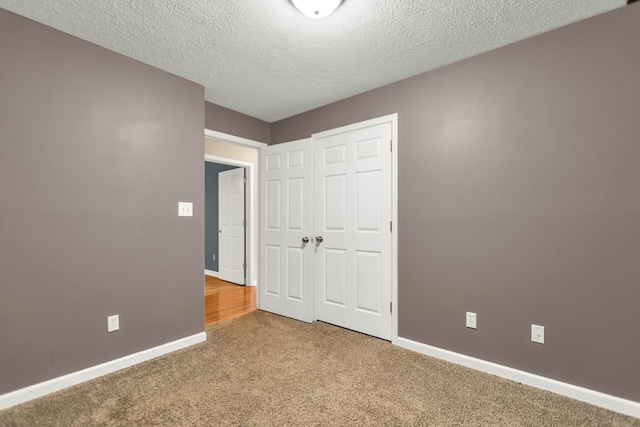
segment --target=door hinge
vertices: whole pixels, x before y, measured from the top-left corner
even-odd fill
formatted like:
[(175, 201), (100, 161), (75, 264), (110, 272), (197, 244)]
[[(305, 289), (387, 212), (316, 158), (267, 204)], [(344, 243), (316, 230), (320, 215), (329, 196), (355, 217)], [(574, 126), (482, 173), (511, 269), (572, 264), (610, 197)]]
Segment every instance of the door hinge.
[(243, 269), (246, 270), (247, 269), (247, 265), (246, 261), (244, 262), (243, 263)]
[(246, 228), (247, 223), (245, 218), (243, 221), (243, 226), (245, 226)]
[(390, 232), (393, 232), (392, 221), (390, 221)]
[(393, 313), (392, 308), (392, 302), (390, 302), (390, 313)]
[(245, 185), (247, 181), (246, 177), (244, 178), (243, 179), (243, 183), (245, 183)]
[(390, 151), (393, 152), (393, 143), (392, 145), (393, 141), (391, 139), (390, 142)]

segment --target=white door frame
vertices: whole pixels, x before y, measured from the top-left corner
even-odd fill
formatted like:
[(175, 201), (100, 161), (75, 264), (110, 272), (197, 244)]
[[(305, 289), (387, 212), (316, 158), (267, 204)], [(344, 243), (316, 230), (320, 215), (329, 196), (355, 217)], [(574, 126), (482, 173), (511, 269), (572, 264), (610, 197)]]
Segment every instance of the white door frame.
[(366, 127), (390, 122), (392, 126), (392, 158), (391, 189), (392, 193), (391, 208), (392, 233), (391, 240), (392, 245), (391, 252), (392, 290), (391, 288), (392, 310), (391, 341), (394, 345), (398, 345), (398, 250), (398, 158), (398, 113), (388, 115), (313, 134), (312, 136), (313, 140), (322, 137), (348, 132)]
[[(257, 190), (254, 185), (253, 181), (256, 176), (256, 170), (257, 165), (253, 165), (252, 163), (228, 158), (204, 154), (205, 161), (213, 162), (242, 167), (246, 168), (248, 172), (247, 187), (245, 203), (248, 218), (247, 223), (245, 250), (245, 254), (247, 265), (247, 273), (246, 284), (249, 286), (258, 286), (259, 269), (254, 267), (259, 267), (259, 260), (254, 259), (253, 255), (258, 243), (259, 236), (254, 237), (254, 230), (258, 229), (254, 219), (254, 213), (256, 208), (254, 204), (255, 195), (258, 190), (259, 197), (259, 185)], [(260, 150), (268, 146), (264, 143), (243, 138), (208, 129), (205, 129), (204, 134), (205, 138), (214, 139), (237, 145), (258, 149), (258, 162), (260, 158)], [(255, 269), (256, 275), (253, 274)]]

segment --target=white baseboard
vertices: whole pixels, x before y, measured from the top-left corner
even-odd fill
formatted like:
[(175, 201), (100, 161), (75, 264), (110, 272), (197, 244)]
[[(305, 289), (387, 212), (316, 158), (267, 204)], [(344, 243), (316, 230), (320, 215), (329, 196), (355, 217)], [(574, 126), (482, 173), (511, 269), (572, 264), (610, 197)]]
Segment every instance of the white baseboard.
[(628, 400), (541, 376), (461, 354), (403, 338), (398, 338), (398, 346), (420, 353), (501, 377), (534, 387), (552, 392), (630, 416), (640, 418), (640, 403)]
[(206, 332), (202, 332), (197, 334), (142, 351), (91, 367), (11, 392), (0, 396), (0, 410), (8, 408), (43, 396), (117, 371), (152, 359), (196, 344), (206, 341), (207, 337)]
[(204, 272), (205, 275), (216, 277), (219, 277), (219, 273), (215, 271), (205, 269)]

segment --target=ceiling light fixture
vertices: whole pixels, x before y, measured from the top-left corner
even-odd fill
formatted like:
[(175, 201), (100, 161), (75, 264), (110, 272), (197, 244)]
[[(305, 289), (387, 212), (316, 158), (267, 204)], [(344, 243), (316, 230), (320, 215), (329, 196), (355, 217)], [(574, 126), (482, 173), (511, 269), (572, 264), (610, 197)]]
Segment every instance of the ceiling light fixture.
[(305, 15), (314, 19), (321, 19), (331, 14), (340, 4), (342, 0), (292, 0), (292, 2), (296, 8), (300, 10)]

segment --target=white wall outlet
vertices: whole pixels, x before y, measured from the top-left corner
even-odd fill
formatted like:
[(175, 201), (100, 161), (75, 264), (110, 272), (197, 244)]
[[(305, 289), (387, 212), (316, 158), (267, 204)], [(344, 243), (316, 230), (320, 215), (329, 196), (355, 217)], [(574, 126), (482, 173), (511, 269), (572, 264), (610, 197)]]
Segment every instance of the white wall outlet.
[(189, 217), (193, 216), (193, 203), (189, 202), (179, 202), (178, 205), (178, 216), (182, 216)]
[(466, 327), (468, 328), (477, 329), (477, 314), (472, 312), (466, 312)]
[(119, 315), (113, 315), (107, 317), (107, 331), (109, 332), (113, 332), (119, 330)]
[(545, 340), (545, 327), (543, 326), (532, 324), (531, 327), (531, 341), (537, 343), (544, 344)]

